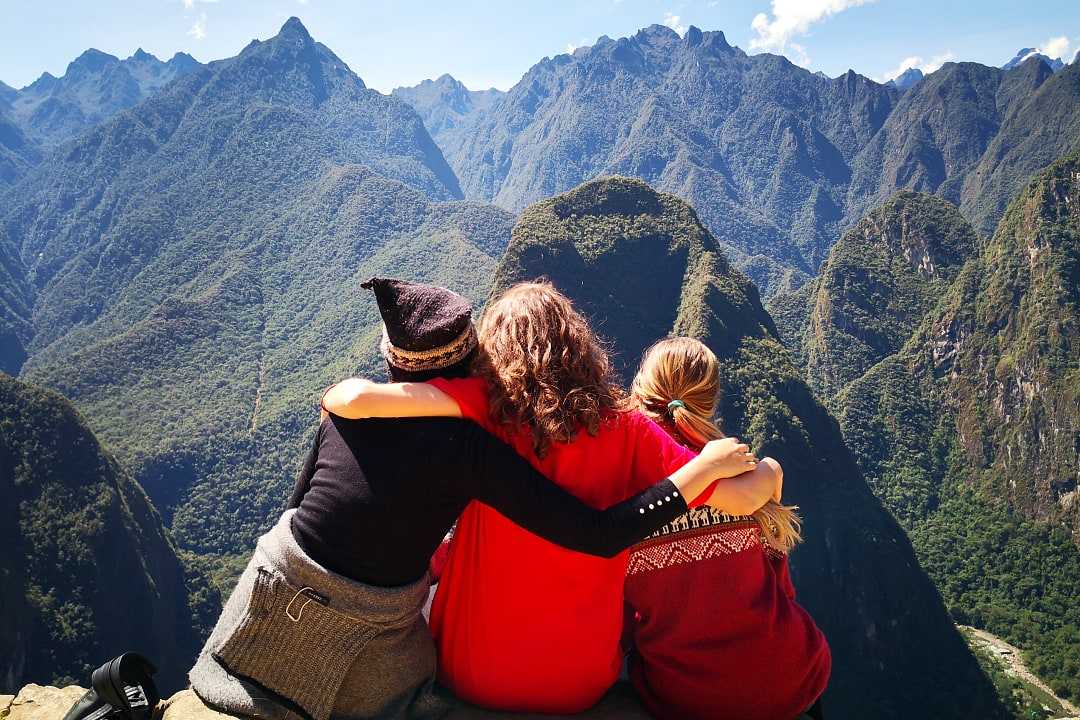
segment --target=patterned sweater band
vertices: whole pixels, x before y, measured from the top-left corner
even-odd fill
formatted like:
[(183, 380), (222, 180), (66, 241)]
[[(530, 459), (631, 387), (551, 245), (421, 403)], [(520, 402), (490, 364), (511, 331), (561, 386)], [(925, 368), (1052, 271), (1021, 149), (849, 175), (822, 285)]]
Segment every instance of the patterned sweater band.
[(391, 365), (406, 371), (421, 371), (441, 369), (453, 365), (468, 356), (478, 343), (475, 327), (471, 321), (464, 331), (456, 338), (446, 345), (428, 350), (416, 351), (400, 348), (392, 344), (384, 327), (380, 348), (383, 355)]

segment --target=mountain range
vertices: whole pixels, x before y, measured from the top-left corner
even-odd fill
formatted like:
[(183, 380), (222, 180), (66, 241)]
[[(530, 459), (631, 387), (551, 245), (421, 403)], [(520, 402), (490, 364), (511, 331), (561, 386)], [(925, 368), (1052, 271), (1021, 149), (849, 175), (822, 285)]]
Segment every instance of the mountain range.
[[(689, 28), (684, 37), (659, 24), (617, 41), (603, 36), (594, 45), (538, 62), (506, 95), (479, 106), (459, 102), (464, 87), (437, 96), (448, 100), (432, 107), (433, 93), (416, 88), (394, 91), (432, 121), (432, 134), (456, 173), (466, 197), (490, 201), (515, 213), (531, 202), (607, 173), (639, 177), (656, 187), (679, 195), (700, 209), (703, 220), (739, 266), (771, 297), (778, 290), (797, 286), (816, 273), (834, 240), (871, 208), (899, 189), (931, 191), (958, 203), (983, 232), (989, 232), (1026, 178), (1079, 143), (1077, 89), (1080, 67), (1072, 64), (1056, 75), (1040, 58), (1030, 57), (1009, 71), (970, 63), (948, 63), (904, 92), (850, 72), (835, 79), (812, 73), (772, 54), (751, 55), (727, 43), (723, 33)], [(440, 124), (454, 104), (454, 123), (448, 128)], [(457, 82), (444, 76), (443, 88)]]
[[(1054, 72), (1037, 57), (1009, 70), (951, 62), (903, 90), (848, 73), (836, 79), (810, 73), (775, 55), (747, 55), (716, 33), (655, 27), (539, 62), (510, 92), (470, 91), (449, 75), (386, 95), (374, 92), (294, 17), (275, 37), (208, 65), (85, 54), (55, 84), (54, 118), (84, 118), (27, 131), (18, 91), (0, 87), (0, 187), (0, 371), (18, 376), (17, 394), (57, 390), (73, 402), (126, 483), (144, 488), (161, 518), (153, 531), (181, 548), (189, 610), (214, 605), (199, 567), (241, 559), (280, 508), (315, 426), (318, 392), (351, 373), (381, 377), (378, 313), (359, 282), (378, 274), (452, 286), (479, 305), (492, 287), (546, 273), (584, 308), (614, 345), (624, 378), (646, 344), (671, 331), (702, 337), (725, 362), (724, 425), (784, 460), (793, 499), (805, 509), (808, 541), (795, 555), (794, 570), (803, 600), (826, 629), (838, 659), (829, 703), (857, 716), (900, 717), (916, 705), (933, 718), (1005, 713), (948, 616), (989, 627), (1036, 654), (1037, 670), (1066, 690), (1076, 648), (1075, 555), (1075, 451), (1067, 447), (1075, 432), (1075, 296), (1074, 207), (1068, 161), (1029, 187), (1030, 177), (1080, 143), (1080, 65)], [(959, 361), (928, 372), (915, 361), (943, 342)], [(127, 74), (145, 96), (109, 91)], [(1019, 576), (1024, 557), (1038, 559), (1035, 578)], [(50, 556), (53, 577), (64, 573), (62, 558)], [(981, 322), (1009, 341), (989, 339)], [(910, 441), (930, 435), (930, 450)]]

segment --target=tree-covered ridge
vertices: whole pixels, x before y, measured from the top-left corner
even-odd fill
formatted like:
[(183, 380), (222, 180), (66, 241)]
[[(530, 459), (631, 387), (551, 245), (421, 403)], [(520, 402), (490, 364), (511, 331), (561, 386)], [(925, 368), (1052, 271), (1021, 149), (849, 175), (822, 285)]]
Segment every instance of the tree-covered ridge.
[(220, 598), (203, 574), (183, 567), (157, 513), (138, 484), (102, 448), (73, 407), (59, 395), (30, 386), (0, 373), (0, 506), (5, 514), (0, 524), (0, 579), (0, 691), (14, 692), (25, 682), (87, 683), (88, 673), (104, 659), (129, 649), (144, 652), (161, 665), (163, 686), (178, 687), (220, 607)]
[(331, 382), (354, 373), (382, 377), (383, 369), (377, 353), (380, 319), (372, 296), (358, 286), (372, 275), (399, 276), (455, 287), (478, 302), (486, 293), (497, 257), (508, 240), (512, 217), (494, 207), (464, 202), (431, 202), (419, 192), (361, 166), (329, 167), (324, 176), (298, 188), (293, 198), (231, 238), (212, 229), (177, 240), (128, 282), (120, 299), (106, 313), (31, 357), (23, 375), (61, 390), (77, 401), (100, 435), (132, 469), (170, 521), (180, 543), (203, 553), (244, 551), (280, 510), (310, 436), (319, 391)]
[(827, 633), (834, 655), (834, 673), (827, 699), (831, 712), (844, 717), (994, 717), (1002, 714), (992, 688), (951, 623), (937, 593), (919, 567), (904, 533), (869, 491), (831, 416), (815, 399), (781, 343), (752, 283), (726, 260), (720, 246), (684, 200), (654, 191), (639, 180), (607, 177), (525, 209), (514, 228), (512, 240), (496, 276), (496, 288), (545, 274), (587, 313), (598, 330), (611, 341), (623, 376), (632, 372), (644, 346), (670, 333), (686, 333), (705, 340), (723, 361), (722, 421), (726, 430), (751, 441), (757, 452), (776, 456), (786, 467), (786, 498), (800, 505), (806, 521), (807, 542), (792, 557), (800, 599)]
[(14, 120), (30, 138), (42, 148), (52, 147), (74, 138), (118, 113), (139, 103), (173, 80), (200, 68), (200, 63), (185, 53), (178, 53), (166, 63), (140, 49), (130, 57), (123, 60), (95, 49), (89, 49), (69, 64), (64, 75), (58, 78), (46, 72), (30, 86), (0, 96), (0, 107), (6, 107)]
[[(375, 351), (379, 320), (374, 304), (358, 283), (380, 273), (448, 284), (479, 300), (487, 291), (496, 259), (508, 241), (512, 217), (498, 208), (467, 202), (445, 202), (459, 195), (455, 179), (415, 112), (405, 103), (373, 92), (294, 18), (271, 40), (251, 44), (239, 56), (198, 69), (49, 157), (0, 200), (0, 261), (11, 247), (10, 280), (0, 276), (0, 316), (25, 350), (24, 377), (61, 391), (78, 403), (93, 428), (148, 490), (186, 548), (218, 552), (243, 552), (279, 509), (302, 453), (319, 389), (357, 370), (380, 373)], [(19, 358), (4, 359), (17, 371)]]
[(1078, 321), (1080, 269), (1080, 155), (1071, 155), (1037, 177), (1011, 204), (994, 236), (965, 267), (903, 348), (850, 384), (837, 401), (844, 435), (875, 491), (908, 528), (920, 556), (957, 617), (1001, 634), (1023, 647), (1042, 676), (1066, 697), (1080, 697), (1080, 609), (1077, 478), (1080, 425), (1080, 327)]
[(850, 383), (883, 358), (899, 350), (952, 283), (963, 264), (978, 251), (978, 237), (952, 204), (931, 195), (902, 191), (860, 221), (833, 248), (818, 277), (810, 282), (809, 317), (800, 344), (805, 355), (807, 379), (818, 396), (830, 402)]

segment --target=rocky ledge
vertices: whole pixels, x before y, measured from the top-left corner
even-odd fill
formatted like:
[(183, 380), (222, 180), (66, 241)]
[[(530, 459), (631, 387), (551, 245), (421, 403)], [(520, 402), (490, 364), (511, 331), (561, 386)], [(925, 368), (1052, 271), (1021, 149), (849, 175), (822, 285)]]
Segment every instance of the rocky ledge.
[[(61, 720), (74, 703), (87, 691), (83, 687), (71, 686), (61, 688), (31, 684), (26, 686), (16, 695), (0, 695), (0, 720)], [(648, 720), (649, 716), (642, 710), (632, 691), (625, 684), (615, 687), (594, 709), (574, 717), (595, 720)], [(155, 716), (156, 720), (236, 720), (233, 716), (222, 714), (208, 707), (190, 690), (183, 690), (161, 703)], [(497, 720), (513, 718), (520, 720), (554, 720), (555, 716), (497, 713), (464, 707), (452, 713), (447, 720)]]

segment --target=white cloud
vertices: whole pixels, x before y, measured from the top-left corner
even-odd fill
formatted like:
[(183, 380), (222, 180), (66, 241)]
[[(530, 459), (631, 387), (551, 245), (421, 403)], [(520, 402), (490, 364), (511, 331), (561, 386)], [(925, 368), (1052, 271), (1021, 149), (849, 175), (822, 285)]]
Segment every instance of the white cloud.
[(206, 37), (206, 32), (207, 16), (205, 12), (200, 14), (198, 18), (194, 23), (187, 33), (189, 36), (193, 37), (196, 41), (200, 41)]
[(192, 9), (198, 3), (211, 4), (216, 3), (220, 0), (182, 0), (183, 5), (186, 10)]
[(681, 24), (681, 17), (670, 12), (666, 12), (664, 17), (663, 24), (673, 30), (681, 36), (685, 35), (688, 29), (687, 25)]
[(883, 83), (898, 77), (908, 70), (913, 68), (921, 71), (925, 74), (929, 74), (936, 71), (945, 63), (953, 60), (955, 56), (951, 51), (934, 56), (927, 60), (920, 56), (911, 56), (903, 59), (897, 67), (876, 78), (877, 81)]
[(811, 62), (802, 45), (791, 42), (794, 38), (805, 35), (809, 32), (811, 26), (845, 10), (874, 2), (876, 0), (772, 0), (772, 14), (760, 13), (754, 17), (750, 28), (758, 35), (750, 41), (750, 49), (773, 51), (781, 53), (791, 50), (794, 56), (792, 60), (798, 64), (806, 66)]
[(1071, 42), (1067, 36), (1058, 36), (1060, 37), (1051, 38), (1042, 44), (1038, 51), (1052, 59), (1056, 58), (1060, 58), (1065, 61), (1069, 61), (1071, 58), (1070, 52)]
[(583, 38), (577, 43), (568, 43), (564, 51), (565, 54), (572, 54), (578, 49), (587, 45), (588, 41), (587, 39)]
[(940, 69), (942, 65), (955, 59), (955, 55), (950, 51), (946, 52), (933, 57), (918, 67), (926, 74), (930, 74)]

